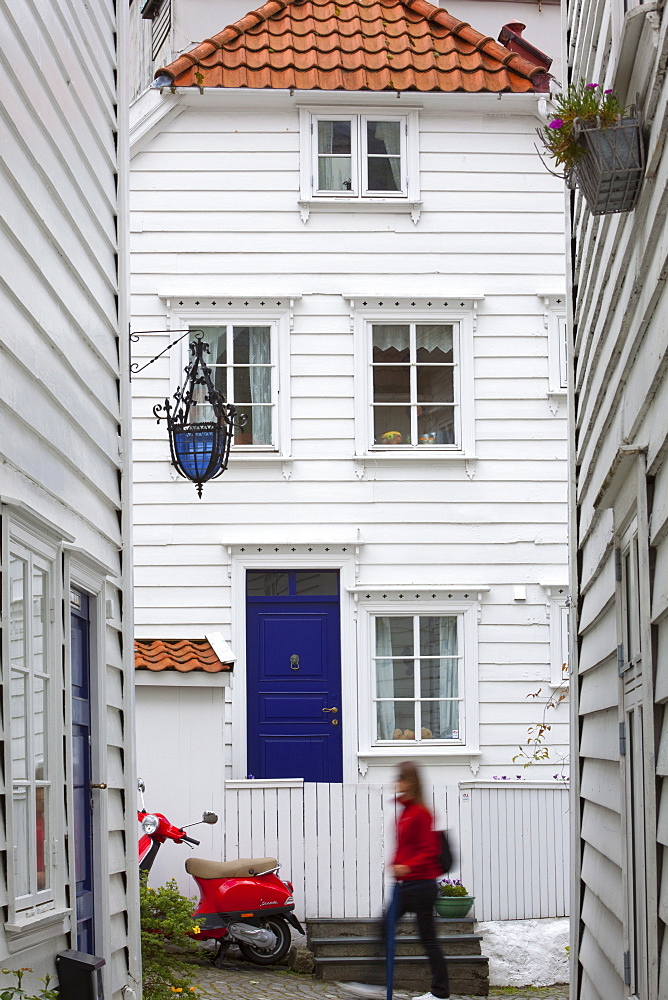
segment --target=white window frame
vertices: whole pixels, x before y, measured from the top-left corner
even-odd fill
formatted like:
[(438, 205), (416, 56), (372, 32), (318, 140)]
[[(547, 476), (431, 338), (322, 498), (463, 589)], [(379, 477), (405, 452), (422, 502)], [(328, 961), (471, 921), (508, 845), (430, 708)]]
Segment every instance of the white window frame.
[[(434, 599), (434, 588), (409, 587), (405, 589), (406, 598), (394, 588), (383, 596), (378, 589), (366, 600), (363, 588), (359, 588), (360, 669), (358, 694), (360, 706), (360, 756), (371, 759), (377, 757), (436, 756), (440, 757), (472, 755), (479, 752), (478, 632), (478, 593), (474, 598), (450, 597), (440, 588)], [(457, 616), (460, 621), (458, 635), (463, 661), (463, 674), (460, 731), (464, 733), (459, 740), (377, 740), (374, 659), (375, 655), (375, 618), (381, 616), (405, 617), (416, 616)]]
[[(273, 298), (265, 300), (255, 299), (234, 300), (234, 307), (199, 307), (193, 303), (174, 308), (170, 315), (170, 329), (202, 328), (229, 325), (267, 326), (271, 327), (272, 405), (272, 431), (273, 443), (269, 445), (231, 444), (231, 454), (235, 456), (235, 461), (269, 461), (273, 459), (285, 460), (291, 457), (290, 429), (291, 425), (289, 379), (289, 336), (292, 323), (293, 297), (286, 297), (278, 307)], [(173, 364), (171, 374), (172, 392), (183, 383), (184, 369), (190, 360), (189, 337), (185, 337), (180, 350), (172, 351)]]
[[(9, 623), (10, 593), (9, 557), (15, 555), (46, 571), (49, 591), (46, 623), (49, 635), (46, 652), (49, 681), (49, 690), (46, 704), (49, 714), (48, 746), (50, 799), (47, 849), (51, 862), (51, 885), (46, 890), (33, 890), (29, 895), (17, 896), (13, 849), (15, 824), (13, 805), (13, 788), (11, 760), (11, 737), (5, 740), (6, 808), (6, 831), (8, 850), (7, 879), (8, 919), (4, 926), (7, 933), (16, 934), (54, 925), (46, 934), (61, 932), (55, 925), (70, 913), (65, 894), (66, 865), (64, 861), (66, 787), (63, 754), (63, 737), (66, 733), (66, 720), (62, 715), (63, 694), (65, 690), (62, 658), (63, 634), (61, 615), (63, 589), (62, 568), (63, 541), (73, 540), (19, 503), (1, 505), (2, 523), (2, 597), (3, 620)], [(3, 708), (7, 731), (11, 731), (11, 695), (8, 669), (3, 688)], [(2, 629), (2, 658), (4, 663), (10, 663), (10, 627)], [(36, 845), (31, 832), (29, 851), (30, 876), (36, 875)]]
[(544, 324), (547, 331), (548, 343), (548, 394), (552, 396), (566, 396), (568, 387), (568, 340), (566, 302), (565, 296), (545, 296), (544, 301)]
[[(419, 175), (419, 128), (418, 109), (404, 108), (398, 113), (385, 107), (369, 108), (312, 107), (300, 107), (300, 208), (303, 222), (307, 222), (311, 209), (332, 207), (359, 209), (363, 207), (389, 211), (408, 210), (416, 224), (419, 219), (420, 200)], [(405, 125), (401, 130), (401, 190), (379, 192), (365, 188), (366, 142), (366, 121), (400, 121)], [(330, 191), (318, 189), (318, 166), (317, 125), (319, 120), (351, 121), (351, 191)]]
[[(359, 459), (390, 460), (425, 460), (470, 459), (474, 458), (475, 416), (473, 354), (476, 302), (464, 302), (456, 298), (457, 307), (446, 307), (436, 299), (433, 307), (411, 306), (406, 302), (399, 304), (390, 296), (378, 306), (376, 300), (366, 300), (360, 297), (350, 300), (355, 338), (355, 457)], [(425, 323), (454, 325), (453, 354), (456, 360), (455, 379), (455, 423), (458, 440), (454, 444), (432, 445), (383, 445), (375, 443), (373, 418), (372, 328), (374, 323), (391, 324)]]
[(570, 648), (569, 637), (570, 599), (567, 586), (547, 588), (548, 598), (549, 630), (550, 642), (550, 687), (557, 689), (564, 684), (568, 685), (570, 676)]

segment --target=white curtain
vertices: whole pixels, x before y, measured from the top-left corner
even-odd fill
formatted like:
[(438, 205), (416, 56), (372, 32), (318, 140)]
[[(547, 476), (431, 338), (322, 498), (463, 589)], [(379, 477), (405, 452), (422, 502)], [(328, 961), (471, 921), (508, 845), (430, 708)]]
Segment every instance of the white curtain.
[[(394, 663), (390, 658), (392, 654), (392, 640), (390, 626), (390, 619), (382, 617), (375, 617), (376, 633), (376, 693), (378, 698), (394, 698)], [(395, 704), (392, 700), (377, 702), (378, 708), (378, 739), (385, 740), (390, 740), (396, 727)]]
[[(458, 698), (459, 694), (458, 676), (459, 668), (459, 658), (441, 660), (439, 682), (439, 698)], [(440, 630), (439, 653), (440, 657), (457, 657), (458, 652), (457, 631), (457, 617), (440, 617)], [(455, 701), (444, 701), (439, 703), (439, 727), (441, 735), (452, 730), (459, 731), (459, 700)]]
[[(408, 345), (408, 337), (406, 325), (387, 325), (373, 324), (373, 346), (384, 351), (389, 349), (404, 350)], [(453, 326), (438, 325), (426, 326), (421, 325), (418, 336), (418, 345), (429, 351), (440, 349), (446, 354), (452, 350), (453, 338)]]
[[(271, 403), (270, 332), (266, 327), (249, 328), (250, 393), (252, 403)], [(252, 407), (252, 427), (254, 444), (272, 444), (271, 428), (272, 410), (270, 405)], [(258, 365), (264, 367), (252, 367)]]

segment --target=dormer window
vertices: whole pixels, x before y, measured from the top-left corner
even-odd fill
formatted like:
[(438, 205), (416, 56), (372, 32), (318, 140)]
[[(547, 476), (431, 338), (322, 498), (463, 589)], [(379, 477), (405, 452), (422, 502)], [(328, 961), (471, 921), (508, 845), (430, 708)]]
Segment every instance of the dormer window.
[(302, 110), (301, 183), (301, 204), (311, 209), (317, 205), (377, 205), (392, 210), (390, 206), (408, 208), (415, 213), (418, 205), (418, 137), (417, 110), (394, 115), (378, 110), (365, 113), (348, 113), (337, 110)]

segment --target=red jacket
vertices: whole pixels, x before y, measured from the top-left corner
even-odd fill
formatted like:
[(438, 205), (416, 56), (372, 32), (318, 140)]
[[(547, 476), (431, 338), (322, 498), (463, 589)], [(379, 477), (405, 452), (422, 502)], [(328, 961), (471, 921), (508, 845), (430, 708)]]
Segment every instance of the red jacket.
[(438, 859), (439, 851), (438, 838), (433, 829), (433, 817), (425, 805), (408, 802), (404, 807), (397, 824), (397, 845), (392, 865), (404, 865), (410, 868), (409, 874), (401, 876), (399, 880), (421, 880), (434, 879), (443, 874)]

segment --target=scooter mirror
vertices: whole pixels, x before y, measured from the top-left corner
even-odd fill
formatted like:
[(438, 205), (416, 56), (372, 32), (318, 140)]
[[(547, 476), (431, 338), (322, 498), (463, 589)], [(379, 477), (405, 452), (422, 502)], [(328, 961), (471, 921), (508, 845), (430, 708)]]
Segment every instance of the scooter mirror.
[(144, 779), (138, 778), (137, 785), (138, 790), (142, 793), (146, 792), (145, 791), (145, 784), (143, 780)]
[(202, 816), (202, 822), (209, 824), (216, 824), (218, 821), (218, 816), (213, 812), (205, 811)]

